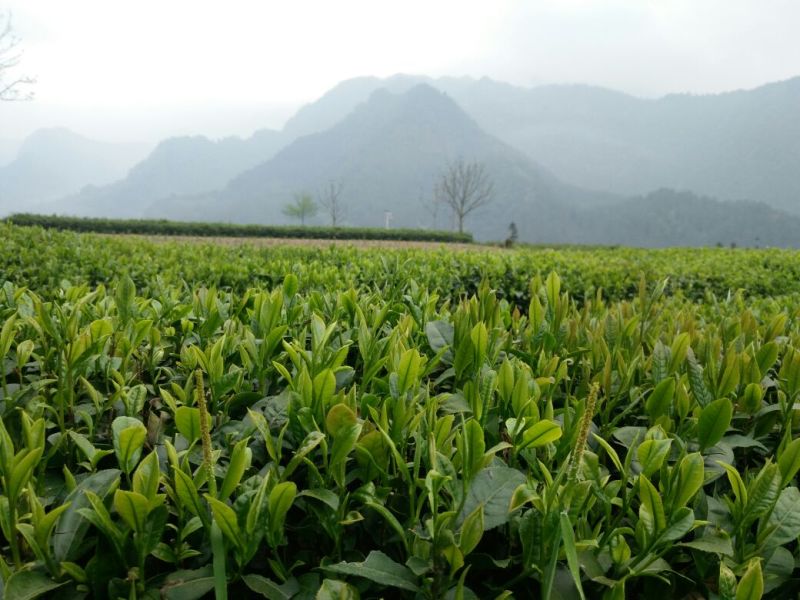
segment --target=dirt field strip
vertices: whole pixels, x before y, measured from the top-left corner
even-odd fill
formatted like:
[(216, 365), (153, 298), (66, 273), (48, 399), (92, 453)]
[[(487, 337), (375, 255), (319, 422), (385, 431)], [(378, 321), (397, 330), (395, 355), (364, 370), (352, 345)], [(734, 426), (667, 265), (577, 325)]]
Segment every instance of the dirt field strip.
[(332, 246), (341, 247), (418, 249), (435, 250), (445, 248), (450, 250), (471, 251), (498, 251), (503, 248), (489, 245), (416, 241), (380, 240), (326, 239), (296, 238), (219, 237), (191, 236), (158, 236), (134, 234), (96, 234), (105, 237), (119, 237), (148, 240), (156, 243), (177, 242), (200, 243), (213, 243), (226, 246), (245, 245), (251, 245), (257, 247), (279, 247), (283, 246), (300, 247), (328, 248)]

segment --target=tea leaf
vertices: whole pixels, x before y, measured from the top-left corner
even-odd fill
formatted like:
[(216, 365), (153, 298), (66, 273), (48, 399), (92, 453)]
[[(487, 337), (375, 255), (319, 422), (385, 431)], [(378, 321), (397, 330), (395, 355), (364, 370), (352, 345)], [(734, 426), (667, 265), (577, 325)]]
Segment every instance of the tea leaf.
[(747, 570), (738, 583), (736, 590), (736, 600), (758, 600), (762, 598), (764, 586), (763, 578), (760, 561), (759, 559), (753, 559), (749, 565)]
[(721, 440), (730, 425), (733, 413), (733, 406), (731, 400), (726, 398), (722, 398), (710, 403), (704, 407), (698, 421), (698, 439), (700, 443), (701, 450), (712, 446)]
[(420, 591), (417, 583), (417, 579), (408, 568), (395, 562), (382, 552), (378, 551), (372, 551), (363, 562), (341, 562), (323, 567), (324, 571), (345, 575), (360, 577), (387, 586), (414, 592)]
[(112, 424), (113, 440), (114, 449), (120, 466), (127, 475), (135, 468), (138, 463), (146, 437), (147, 431), (144, 425), (137, 419), (126, 416), (120, 416), (115, 419)]
[(461, 511), (457, 519), (457, 523), (463, 523), (466, 516), (474, 512), (479, 506), (483, 506), (484, 518), (484, 530), (488, 531), (507, 522), (509, 518), (509, 510), (512, 497), (517, 487), (526, 482), (525, 476), (518, 470), (503, 466), (485, 468), (479, 472), (470, 485)]

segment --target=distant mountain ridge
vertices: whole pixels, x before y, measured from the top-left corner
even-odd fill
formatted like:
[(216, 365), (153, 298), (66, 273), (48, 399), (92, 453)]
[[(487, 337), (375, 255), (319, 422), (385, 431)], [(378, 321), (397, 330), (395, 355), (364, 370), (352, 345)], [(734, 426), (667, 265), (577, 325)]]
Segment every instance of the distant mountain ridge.
[[(794, 177), (800, 162), (800, 78), (745, 91), (705, 96), (673, 95), (647, 101), (618, 92), (584, 85), (556, 85), (522, 88), (488, 79), (439, 78), (399, 75), (385, 79), (369, 77), (345, 81), (296, 113), (281, 131), (261, 130), (248, 139), (228, 138), (216, 142), (202, 136), (167, 139), (122, 179), (105, 186), (91, 186), (46, 207), (45, 212), (108, 217), (166, 217), (176, 219), (271, 223), (287, 223), (281, 209), (297, 192), (315, 193), (331, 180), (342, 180), (350, 225), (382, 226), (385, 212), (392, 212), (394, 227), (446, 227), (451, 221), (444, 208), (434, 212), (431, 200), (434, 183), (448, 162), (458, 157), (481, 161), (495, 182), (496, 202), (467, 217), (467, 227), (479, 239), (503, 239), (512, 220), (516, 223), (522, 240), (539, 242), (616, 243), (652, 246), (727, 243), (800, 246), (800, 221), (786, 212), (800, 213), (800, 178)], [(713, 198), (753, 200), (719, 202)]]
[(18, 140), (4, 139), (0, 138), (0, 168), (4, 167), (16, 157), (18, 149), (21, 144)]
[(132, 165), (146, 153), (147, 147), (142, 144), (125, 144), (101, 142), (84, 137), (64, 128), (41, 129), (28, 137), (19, 147), (13, 160), (0, 168), (0, 213), (7, 213), (30, 209), (40, 204), (75, 192), (88, 183), (105, 184), (123, 176)]
[(248, 138), (230, 137), (215, 141), (203, 136), (192, 136), (169, 138), (160, 143), (145, 159), (133, 167), (125, 178), (105, 186), (88, 186), (75, 195), (63, 199), (50, 207), (53, 212), (62, 212), (84, 216), (139, 217), (149, 205), (175, 195), (195, 194), (223, 186), (236, 175), (270, 158), (284, 144), (281, 133), (270, 130), (260, 130)]
[(473, 120), (448, 97), (423, 83), (400, 95), (379, 89), (344, 119), (326, 131), (301, 137), (276, 154), (274, 158), (236, 177), (223, 189), (216, 193), (181, 199), (177, 204), (157, 203), (148, 210), (147, 216), (180, 218), (192, 211), (212, 220), (282, 223), (287, 221), (281, 209), (299, 191), (315, 192), (331, 180), (341, 180), (345, 186), (343, 200), (348, 204), (350, 224), (361, 226), (381, 226), (386, 210), (393, 214), (393, 225), (400, 227), (434, 227), (450, 220), (441, 207), (436, 222), (428, 210), (432, 208), (431, 193), (435, 182), (449, 161), (460, 157), (481, 162), (494, 182), (497, 197), (492, 204), (467, 218), (468, 227), (480, 239), (503, 237), (511, 220), (534, 223), (533, 215), (552, 215), (563, 223), (562, 215), (582, 205), (614, 200), (604, 194), (594, 194), (564, 184), (519, 152), (482, 131)]
[[(495, 202), (468, 216), (467, 227), (479, 240), (504, 239), (510, 222), (515, 222), (522, 242), (622, 244), (645, 246), (737, 244), (794, 246), (800, 244), (800, 219), (756, 202), (721, 202), (689, 193), (662, 190), (637, 199), (586, 190), (565, 184), (531, 159), (487, 133), (447, 95), (423, 83), (397, 95), (380, 88), (341, 121), (325, 131), (298, 138), (266, 162), (238, 176), (219, 192), (175, 198), (152, 205), (146, 214), (150, 217), (181, 219), (188, 217), (239, 222), (286, 223), (281, 209), (299, 190), (313, 193), (333, 178), (346, 183), (343, 198), (349, 209), (349, 224), (361, 226), (381, 226), (385, 211), (392, 211), (396, 227), (433, 227), (448, 223), (449, 215), (440, 207), (437, 221), (432, 217), (430, 191), (447, 162), (457, 157), (482, 162), (495, 184)], [(324, 223), (323, 213), (316, 220)]]
[(800, 77), (751, 89), (708, 95), (673, 94), (657, 99), (642, 99), (608, 89), (584, 85), (551, 85), (523, 88), (485, 78), (481, 79), (400, 75), (384, 79), (365, 77), (341, 82), (314, 103), (301, 109), (285, 126), (299, 132), (334, 124), (374, 90), (384, 88), (398, 93), (424, 82), (450, 95), (484, 130), (520, 150), (560, 178), (575, 185), (624, 195), (641, 194), (664, 187), (686, 189), (723, 199), (763, 201), (775, 207), (800, 214), (800, 179), (794, 175), (800, 167)]

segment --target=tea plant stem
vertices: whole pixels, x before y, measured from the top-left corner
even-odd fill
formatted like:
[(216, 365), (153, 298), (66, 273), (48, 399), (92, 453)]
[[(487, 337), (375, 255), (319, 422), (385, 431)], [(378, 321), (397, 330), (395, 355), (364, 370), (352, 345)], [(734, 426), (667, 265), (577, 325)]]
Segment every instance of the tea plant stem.
[(201, 369), (195, 370), (195, 380), (196, 384), (195, 391), (196, 402), (200, 412), (200, 424), (201, 440), (203, 455), (203, 464), (207, 477), (209, 492), (212, 496), (216, 497), (217, 493), (217, 489), (213, 463), (212, 446), (209, 427), (210, 416), (208, 410), (205, 397), (203, 375)]
[(17, 568), (22, 566), (21, 556), (19, 546), (19, 541), (17, 532), (16, 507), (16, 498), (9, 498), (9, 507), (8, 511), (10, 530), (10, 538), (9, 542), (11, 547), (12, 557), (14, 563)]

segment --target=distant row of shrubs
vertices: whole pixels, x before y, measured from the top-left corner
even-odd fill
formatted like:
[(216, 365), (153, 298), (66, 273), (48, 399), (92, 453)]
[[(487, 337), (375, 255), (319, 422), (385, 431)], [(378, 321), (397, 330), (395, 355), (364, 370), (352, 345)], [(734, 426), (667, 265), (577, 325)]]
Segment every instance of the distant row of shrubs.
[(469, 243), (473, 241), (471, 234), (436, 230), (408, 229), (391, 229), (352, 227), (246, 225), (240, 224), (154, 220), (87, 218), (50, 215), (24, 214), (14, 214), (5, 220), (17, 225), (41, 227), (82, 232), (179, 236), (224, 237), (260, 237), (285, 238), (364, 240), (421, 241), (452, 243)]

